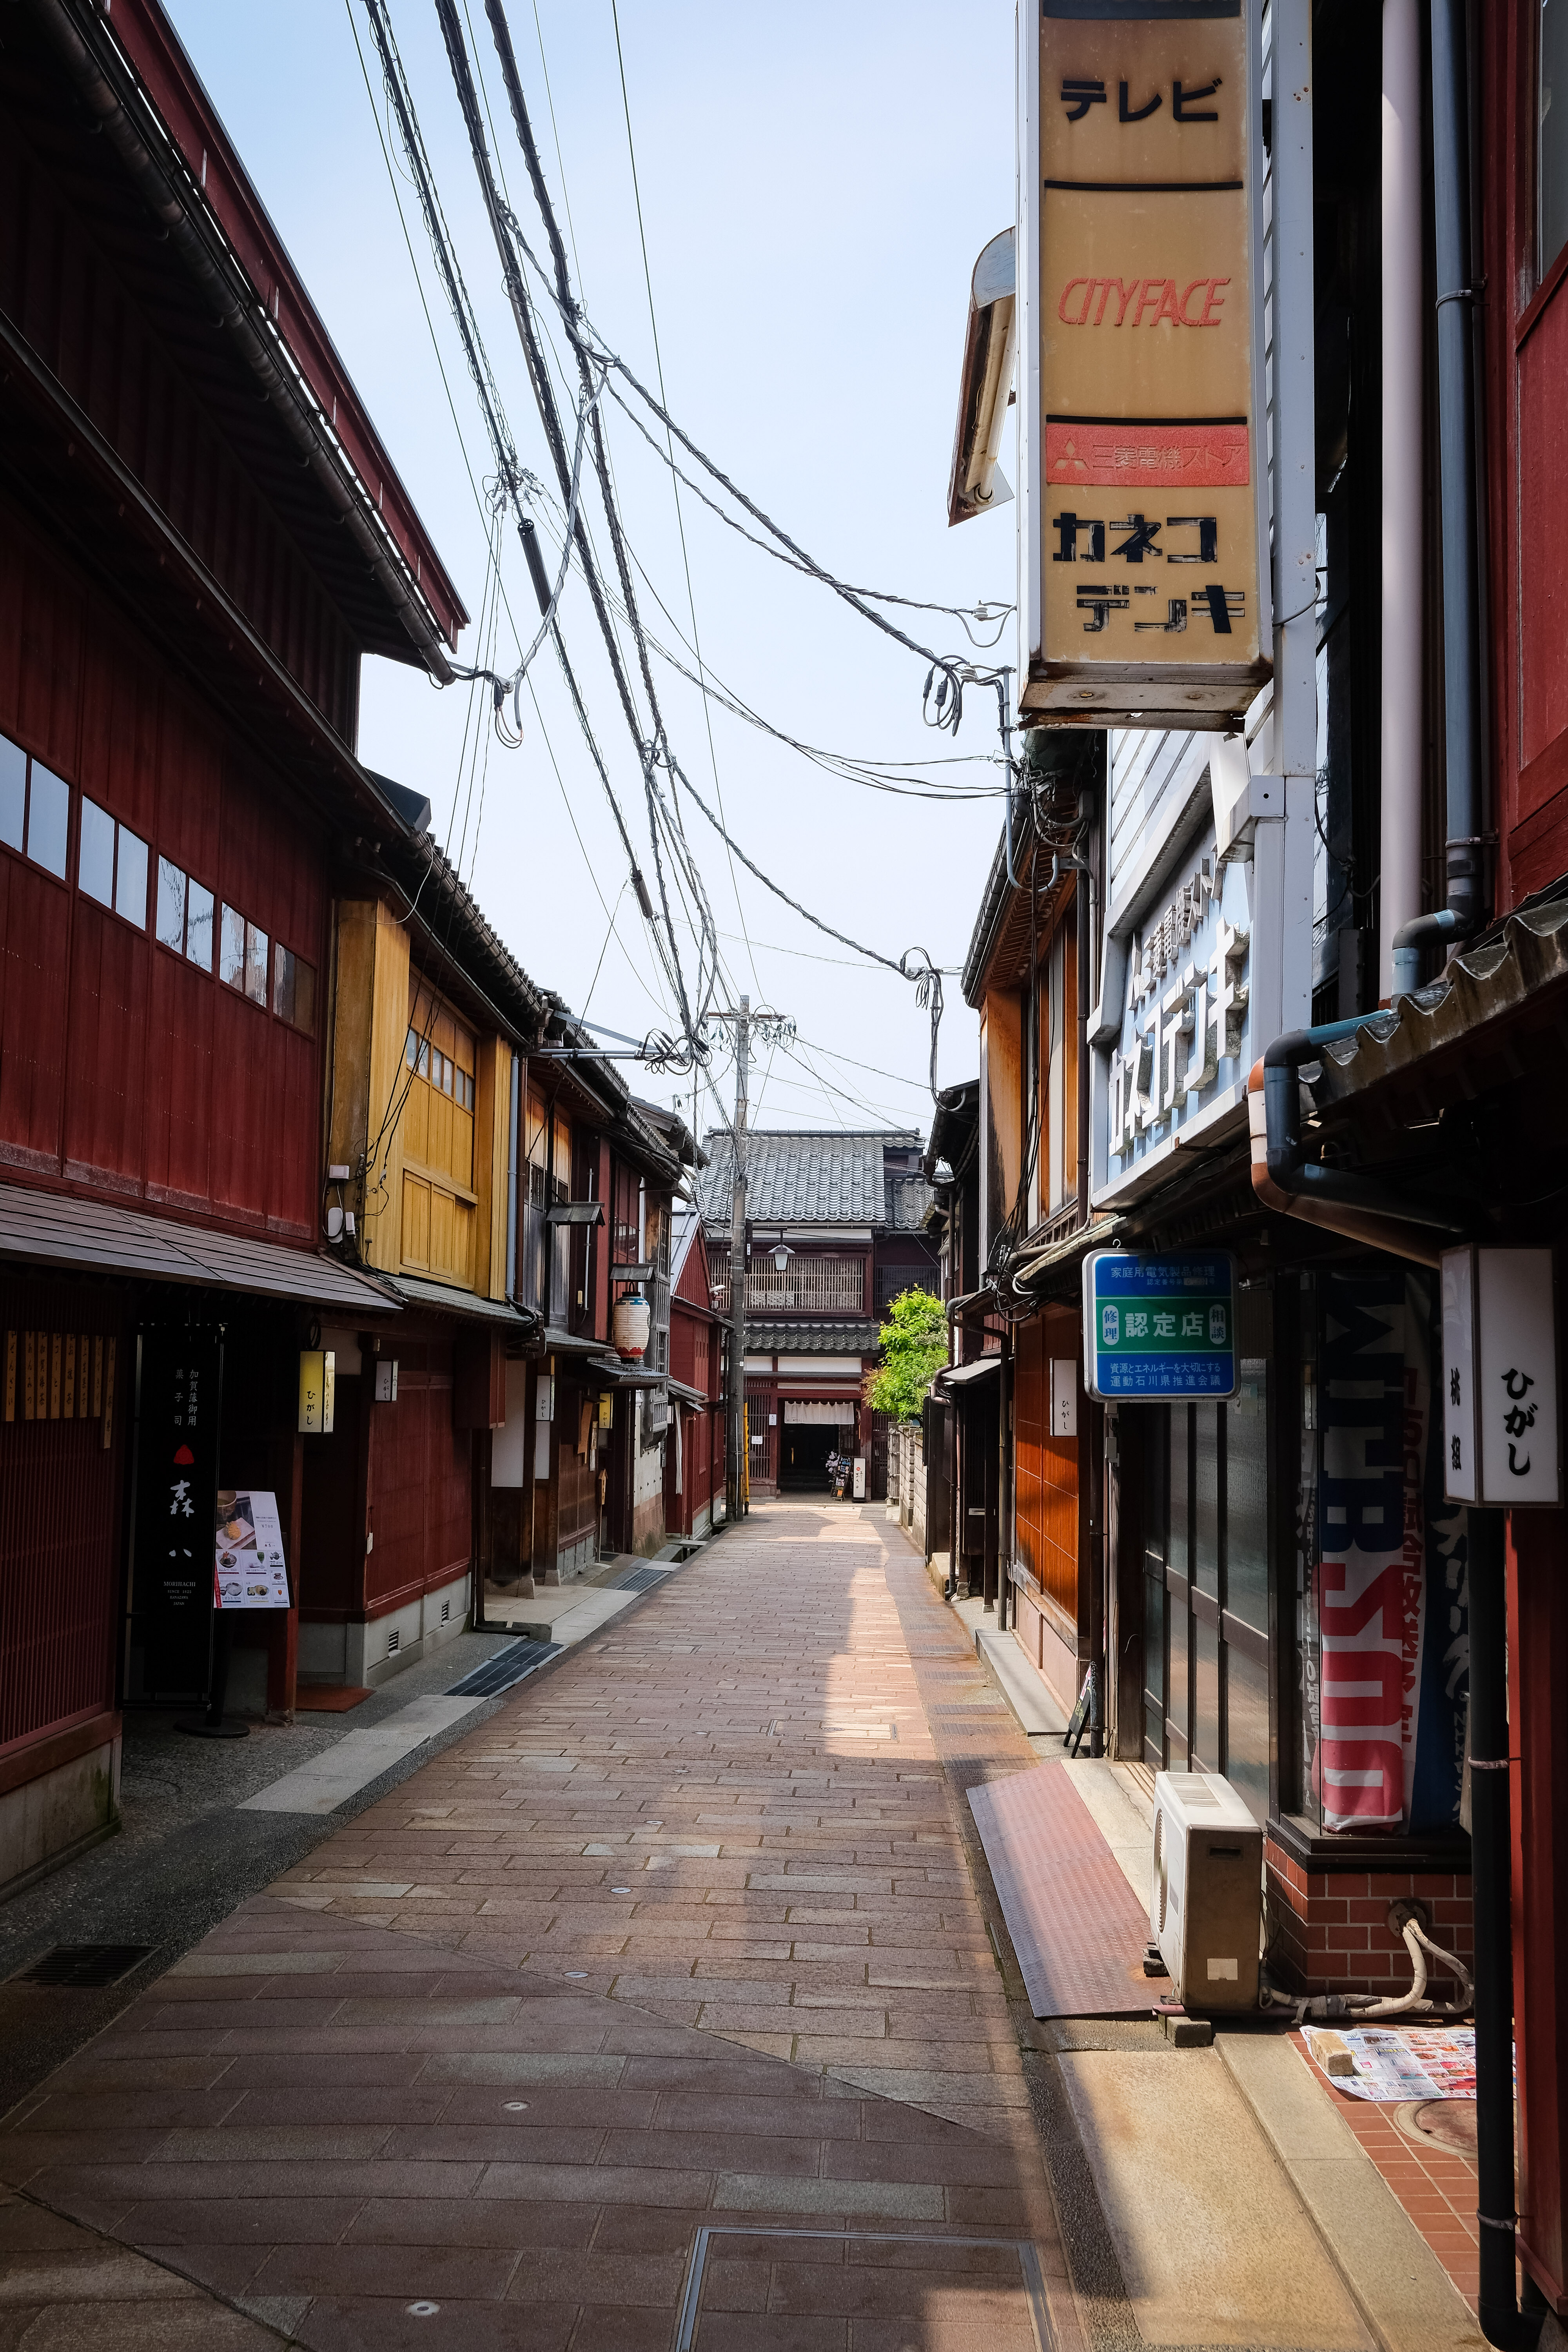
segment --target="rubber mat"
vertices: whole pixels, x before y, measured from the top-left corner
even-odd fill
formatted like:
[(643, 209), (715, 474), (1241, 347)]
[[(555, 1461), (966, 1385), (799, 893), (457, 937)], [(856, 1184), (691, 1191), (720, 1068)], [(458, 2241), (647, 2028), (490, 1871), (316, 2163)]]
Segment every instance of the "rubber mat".
[(346, 1712), (366, 1700), (373, 1695), (371, 1686), (328, 1685), (301, 1684), (297, 1685), (295, 1702), (296, 1712)]
[(454, 1697), (481, 1697), (498, 1695), (510, 1687), (560, 1653), (562, 1644), (526, 1638), (515, 1641), (476, 1667), (457, 1685), (452, 1686), (447, 1696)]
[(1097, 1824), (1073, 1787), (1071, 1770), (1059, 1764), (1042, 1764), (1036, 1769), (973, 1788), (967, 1793), (1036, 2018), (1110, 2016), (1150, 2012), (1163, 1986), (1144, 1977), (1142, 1962), (1149, 1934), (1149, 1921)]

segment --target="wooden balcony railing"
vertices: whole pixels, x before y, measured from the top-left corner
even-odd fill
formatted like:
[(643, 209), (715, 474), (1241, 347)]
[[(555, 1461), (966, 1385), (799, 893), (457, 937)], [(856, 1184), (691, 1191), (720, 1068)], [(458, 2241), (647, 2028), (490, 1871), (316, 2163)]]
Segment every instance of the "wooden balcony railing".
[[(792, 1314), (860, 1318), (865, 1312), (865, 1263), (860, 1259), (792, 1258), (782, 1272), (774, 1266), (771, 1254), (761, 1253), (752, 1260), (747, 1280), (747, 1310), (750, 1315)], [(728, 1258), (714, 1255), (712, 1305), (720, 1313), (728, 1313), (730, 1303)]]

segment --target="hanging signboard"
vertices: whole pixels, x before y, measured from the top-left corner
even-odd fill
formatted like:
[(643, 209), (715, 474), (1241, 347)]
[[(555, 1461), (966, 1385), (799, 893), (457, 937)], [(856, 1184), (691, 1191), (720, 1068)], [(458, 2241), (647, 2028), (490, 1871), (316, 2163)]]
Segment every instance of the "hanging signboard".
[(1557, 1506), (1562, 1502), (1552, 1258), (1550, 1249), (1478, 1247), (1445, 1251), (1441, 1263), (1444, 1373), (1444, 1487), (1447, 1499), (1496, 1507)]
[(1085, 1259), (1083, 1273), (1084, 1383), (1090, 1396), (1104, 1402), (1167, 1402), (1227, 1399), (1237, 1393), (1236, 1262), (1228, 1251), (1146, 1256), (1123, 1251), (1096, 1251)]
[(1042, 0), (1021, 7), (1024, 183), (1019, 395), (1024, 439), (1026, 640), (1030, 655), (1022, 708), (1062, 723), (1222, 725), (1245, 710), (1270, 673), (1264, 546), (1261, 322), (1258, 0)]
[(214, 1596), (217, 1610), (289, 1608), (290, 1602), (279, 1516), (275, 1494), (268, 1492), (219, 1491), (216, 1505)]

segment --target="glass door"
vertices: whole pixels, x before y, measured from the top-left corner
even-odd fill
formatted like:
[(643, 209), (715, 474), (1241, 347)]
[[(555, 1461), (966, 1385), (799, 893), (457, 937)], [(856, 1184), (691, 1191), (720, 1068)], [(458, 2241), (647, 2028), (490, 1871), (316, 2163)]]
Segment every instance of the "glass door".
[(1262, 1353), (1243, 1357), (1239, 1395), (1226, 1403), (1174, 1404), (1146, 1409), (1144, 1465), (1144, 1759), (1154, 1769), (1217, 1770), (1231, 1780), (1260, 1822), (1268, 1817), (1272, 1738), (1269, 1714), (1268, 1360)]

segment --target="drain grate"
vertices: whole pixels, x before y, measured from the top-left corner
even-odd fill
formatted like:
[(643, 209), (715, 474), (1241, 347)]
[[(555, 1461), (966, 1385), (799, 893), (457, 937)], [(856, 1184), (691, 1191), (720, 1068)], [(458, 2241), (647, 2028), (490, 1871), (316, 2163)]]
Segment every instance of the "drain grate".
[(662, 1581), (671, 1572), (668, 1568), (646, 1565), (636, 1569), (616, 1579), (613, 1590), (638, 1593), (645, 1592)]
[(482, 1697), (501, 1694), (552, 1658), (561, 1654), (563, 1644), (533, 1639), (524, 1639), (512, 1643), (479, 1665), (449, 1690), (447, 1696), (458, 1697)]
[(58, 1947), (16, 1976), (13, 1981), (60, 1989), (81, 1990), (108, 1988), (120, 1981), (153, 1953), (154, 1947), (126, 1944), (87, 1944)]

